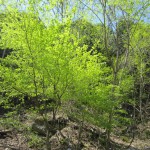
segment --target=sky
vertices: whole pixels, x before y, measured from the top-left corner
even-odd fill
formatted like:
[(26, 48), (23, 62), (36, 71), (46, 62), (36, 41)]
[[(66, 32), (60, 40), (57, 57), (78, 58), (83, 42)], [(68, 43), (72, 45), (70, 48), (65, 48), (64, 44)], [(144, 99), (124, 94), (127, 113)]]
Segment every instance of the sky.
[[(87, 2), (87, 0), (82, 0), (80, 3), (80, 10), (78, 10), (75, 16), (73, 16), (71, 17), (78, 18), (83, 17), (83, 18), (93, 22), (94, 23), (99, 23), (104, 21), (103, 13), (101, 5), (94, 5), (99, 3), (98, 2), (97, 0), (92, 0), (95, 2), (91, 3)], [(134, 14), (130, 14), (130, 18), (138, 20), (142, 20), (145, 22), (150, 23), (150, 2), (147, 0), (145, 0), (145, 2), (147, 1), (146, 6), (148, 6), (149, 7), (145, 7), (144, 2), (143, 0), (141, 0), (141, 3), (143, 3), (143, 7), (142, 5), (137, 5), (135, 2), (132, 7), (134, 8)], [(35, 6), (37, 7), (35, 7), (38, 12), (40, 19), (48, 23), (50, 20), (50, 18), (55, 18), (54, 12), (55, 12), (61, 9), (56, 7), (54, 9), (50, 9), (52, 8), (46, 6), (50, 5), (47, 3), (47, 0), (43, 0), (42, 2), (37, 5), (36, 3)], [(18, 8), (19, 11), (27, 11), (28, 9), (29, 4), (29, 0), (0, 0), (0, 11), (3, 12), (10, 4), (13, 8), (14, 7)], [(117, 6), (115, 9), (115, 16), (117, 16), (117, 18), (111, 18), (112, 20), (114, 19), (115, 21), (126, 13), (123, 13), (123, 10), (120, 10), (119, 6), (117, 10)], [(73, 0), (71, 2), (70, 0), (69, 7), (71, 7), (67, 10), (72, 10), (77, 4), (80, 0), (78, 2), (74, 3), (75, 1)], [(56, 16), (60, 19), (62, 17), (60, 16)], [(128, 0), (131, 1), (137, 1), (135, 0)], [(129, 6), (127, 7), (130, 7), (130, 3)], [(21, 3), (21, 4), (19, 3), (20, 1)], [(111, 6), (113, 4), (112, 2)], [(1, 4), (3, 3), (4, 5)], [(122, 8), (124, 9), (123, 6)], [(113, 9), (113, 6), (112, 7)]]

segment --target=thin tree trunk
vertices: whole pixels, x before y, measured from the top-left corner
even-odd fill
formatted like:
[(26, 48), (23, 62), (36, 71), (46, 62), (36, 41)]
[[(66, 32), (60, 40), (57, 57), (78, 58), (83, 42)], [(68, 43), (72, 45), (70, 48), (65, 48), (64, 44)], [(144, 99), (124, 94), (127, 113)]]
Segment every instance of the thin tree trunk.
[(140, 73), (140, 87), (139, 91), (140, 89), (139, 94), (139, 100), (140, 114), (140, 118), (143, 123), (143, 119), (142, 108), (142, 101), (143, 87), (143, 74), (142, 76), (143, 72), (142, 65), (142, 61), (141, 59)]
[(4, 49), (2, 54), (2, 58), (4, 58), (5, 57), (6, 49)]

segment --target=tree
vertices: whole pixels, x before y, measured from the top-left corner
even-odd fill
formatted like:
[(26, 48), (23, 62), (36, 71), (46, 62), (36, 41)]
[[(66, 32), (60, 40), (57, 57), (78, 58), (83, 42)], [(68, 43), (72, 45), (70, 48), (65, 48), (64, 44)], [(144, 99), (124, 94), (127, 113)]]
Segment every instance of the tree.
[(103, 52), (102, 41), (101, 33), (102, 31), (102, 27), (100, 27), (100, 26), (96, 24), (91, 24), (93, 23), (86, 21), (88, 20), (79, 19), (81, 20), (77, 20), (72, 23), (72, 31), (75, 35), (76, 36), (77, 36), (79, 40), (80, 38), (80, 44), (83, 45), (87, 45), (88, 47), (88, 51), (92, 50), (90, 49), (96, 50), (92, 52), (95, 53), (103, 53), (104, 51)]
[(144, 113), (145, 113), (143, 108), (146, 104), (147, 106), (146, 102), (144, 102), (147, 98), (148, 95), (147, 90), (147, 85), (149, 85), (148, 77), (149, 65), (149, 44), (148, 46), (149, 37), (148, 33), (150, 29), (149, 24), (143, 23), (144, 22), (140, 22), (134, 26), (136, 26), (136, 31), (134, 31), (134, 33), (131, 44), (132, 44), (132, 47), (133, 55), (129, 57), (133, 57), (134, 61), (132, 64), (133, 67), (134, 65), (134, 70), (133, 70), (135, 77), (135, 88), (136, 93), (135, 97), (137, 100), (137, 104), (138, 108), (137, 108), (139, 112), (141, 121), (144, 122), (143, 112)]
[[(122, 90), (129, 94), (131, 89), (133, 89), (133, 78), (129, 75), (130, 66), (130, 62), (129, 58), (131, 51), (131, 46), (132, 36), (134, 33), (135, 28), (133, 29), (131, 28), (135, 26), (133, 24), (138, 21), (142, 18), (144, 13), (148, 6), (148, 1), (143, 2), (139, 1), (138, 0), (136, 4), (132, 1), (131, 0), (128, 4), (124, 1), (108, 1), (106, 0), (102, 1), (92, 1), (92, 6), (90, 6), (85, 2), (82, 3), (94, 14), (97, 19), (97, 22), (101, 23), (103, 26), (102, 30), (103, 42), (102, 44), (105, 50), (105, 56), (109, 59), (108, 63), (111, 68), (112, 73), (111, 71), (112, 78), (111, 76), (111, 81), (112, 87), (111, 91), (109, 94), (111, 98), (112, 104), (113, 104), (109, 113), (108, 121), (110, 125), (113, 125), (113, 121), (115, 116), (115, 112), (120, 106), (124, 101)], [(110, 139), (111, 128), (110, 127), (107, 131), (108, 141), (109, 143)], [(128, 90), (124, 88), (123, 87), (123, 86), (126, 81), (128, 85), (132, 84)], [(133, 18), (132, 16), (136, 17), (136, 21), (135, 20), (132, 22)], [(142, 9), (138, 9), (140, 5), (142, 7)], [(121, 20), (122, 17), (122, 22)], [(122, 53), (123, 50), (123, 55)]]
[[(58, 110), (61, 105), (62, 100), (67, 100), (75, 96), (76, 101), (82, 101), (82, 99), (87, 99), (92, 87), (97, 83), (101, 74), (101, 69), (103, 69), (103, 65), (99, 62), (103, 61), (102, 56), (96, 55), (90, 55), (91, 51), (87, 51), (87, 46), (85, 45), (79, 46), (79, 40), (71, 32), (71, 22), (66, 22), (66, 25), (62, 28), (62, 24), (57, 22), (57, 20), (52, 22), (50, 26), (46, 28), (43, 24), (43, 22), (39, 21), (35, 15), (31, 13), (20, 13), (14, 10), (11, 12), (11, 16), (7, 16), (2, 24), (1, 38), (2, 36), (1, 44), (3, 48), (12, 48), (13, 52), (9, 56), (2, 60), (1, 68), (2, 70), (1, 74), (2, 78), (2, 92), (5, 92), (5, 98), (20, 97), (22, 101), (23, 96), (27, 95), (32, 98), (35, 98), (35, 109), (39, 111), (52, 108), (53, 112), (53, 119), (56, 120), (56, 114)], [(47, 113), (48, 112), (42, 111), (42, 115), (45, 121), (46, 127), (48, 123)], [(49, 140), (50, 134), (47, 126), (47, 139), (46, 141), (47, 149), (49, 149)], [(55, 103), (46, 103), (47, 99), (53, 99)], [(7, 101), (3, 102), (8, 105)]]

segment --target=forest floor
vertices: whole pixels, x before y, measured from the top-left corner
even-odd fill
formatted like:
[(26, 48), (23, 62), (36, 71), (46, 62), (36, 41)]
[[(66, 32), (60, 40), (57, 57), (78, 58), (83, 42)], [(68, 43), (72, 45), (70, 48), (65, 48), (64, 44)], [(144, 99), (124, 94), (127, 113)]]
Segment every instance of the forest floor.
[[(58, 115), (60, 116), (57, 116), (57, 120), (61, 120), (62, 122), (62, 119), (66, 120), (66, 121), (65, 125), (60, 129), (62, 130), (56, 130), (56, 132), (51, 136), (50, 140), (51, 146), (51, 150), (82, 150), (105, 150), (106, 148), (105, 147), (107, 143), (106, 141), (105, 134), (105, 130), (99, 128), (95, 126), (88, 124), (84, 124), (81, 132), (81, 136), (78, 134), (81, 129), (78, 123), (75, 121), (66, 117), (62, 116)], [(143, 125), (139, 124), (136, 130), (134, 139), (127, 137), (123, 135), (119, 136), (113, 135), (111, 135), (111, 147), (107, 149), (115, 150), (150, 150), (150, 137), (145, 138), (147, 133), (149, 137), (150, 130), (150, 121)], [(45, 148), (44, 146), (38, 145), (34, 145), (32, 142), (32, 146), (28, 144), (30, 139), (28, 135), (27, 136), (28, 132), (25, 137), (24, 132), (25, 131), (19, 131), (12, 128), (10, 129), (5, 129), (1, 127), (0, 130), (0, 150), (44, 150)], [(32, 126), (33, 122), (29, 116), (30, 119), (23, 120), (23, 124), (25, 124), (28, 126)], [(46, 137), (42, 136), (40, 137), (43, 139)], [(35, 141), (37, 140), (36, 138)]]

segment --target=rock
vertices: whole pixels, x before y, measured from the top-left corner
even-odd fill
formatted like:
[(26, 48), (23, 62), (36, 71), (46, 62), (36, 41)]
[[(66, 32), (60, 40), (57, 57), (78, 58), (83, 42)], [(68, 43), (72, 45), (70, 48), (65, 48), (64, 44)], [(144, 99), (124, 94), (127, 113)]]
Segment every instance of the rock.
[(125, 150), (139, 150), (139, 149), (132, 147), (129, 148)]
[(150, 150), (150, 147), (145, 147), (144, 150)]
[(0, 139), (5, 139), (6, 137), (10, 137), (11, 131), (12, 130), (4, 130), (0, 131)]
[(46, 136), (46, 130), (44, 125), (44, 121), (41, 119), (36, 119), (34, 123), (32, 125), (32, 130), (36, 132), (37, 133), (42, 136)]
[(59, 118), (55, 120), (51, 120), (47, 122), (48, 126), (46, 128), (45, 123), (43, 119), (36, 119), (34, 123), (32, 125), (32, 130), (36, 132), (40, 135), (42, 136), (46, 136), (46, 134), (47, 128), (52, 136), (53, 135), (58, 131), (56, 130), (60, 130), (63, 129), (66, 125), (68, 121), (69, 120), (59, 117), (61, 118)]

